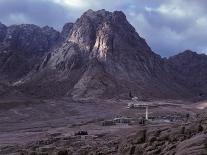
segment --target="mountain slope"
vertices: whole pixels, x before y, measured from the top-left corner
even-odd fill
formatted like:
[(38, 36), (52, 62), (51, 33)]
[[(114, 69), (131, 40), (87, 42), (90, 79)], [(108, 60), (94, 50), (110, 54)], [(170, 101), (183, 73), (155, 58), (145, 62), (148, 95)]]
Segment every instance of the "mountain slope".
[(185, 87), (190, 91), (192, 92), (193, 96), (202, 98), (207, 96), (206, 91), (207, 93), (207, 56), (203, 54), (198, 54), (189, 50), (184, 51), (184, 52), (169, 58), (167, 61), (167, 62), (171, 69), (171, 72), (173, 72), (174, 80), (178, 83), (184, 87)]
[(13, 25), (8, 27), (4, 26), (6, 25), (0, 24), (0, 35), (1, 33), (0, 40), (0, 72), (1, 76), (0, 78), (8, 81), (12, 81), (22, 77), (24, 76), (32, 70), (41, 60), (41, 59), (44, 55), (46, 53), (55, 45), (58, 40), (60, 35), (59, 32), (58, 32), (53, 29), (49, 27), (45, 27), (41, 28), (37, 26), (33, 25), (26, 24), (20, 25)]
[[(176, 84), (171, 82), (171, 76), (166, 74), (164, 62), (159, 55), (153, 53), (143, 38), (141, 38), (133, 27), (128, 22), (125, 15), (121, 11), (110, 12), (103, 10), (96, 11), (88, 10), (73, 24), (69, 34), (64, 43), (46, 56), (44, 60), (41, 64), (39, 70), (28, 76), (22, 85), (27, 87), (27, 93), (32, 84), (33, 89), (38, 82), (37, 91), (32, 90), (32, 94), (39, 93), (40, 97), (43, 94), (51, 95), (51, 90), (55, 90), (56, 94), (52, 93), (52, 96), (57, 95), (70, 95), (74, 97), (114, 97), (118, 96), (127, 97), (130, 91), (136, 96), (151, 97), (180, 97), (183, 95), (188, 95), (183, 88)], [(178, 90), (183, 93), (177, 93)]]

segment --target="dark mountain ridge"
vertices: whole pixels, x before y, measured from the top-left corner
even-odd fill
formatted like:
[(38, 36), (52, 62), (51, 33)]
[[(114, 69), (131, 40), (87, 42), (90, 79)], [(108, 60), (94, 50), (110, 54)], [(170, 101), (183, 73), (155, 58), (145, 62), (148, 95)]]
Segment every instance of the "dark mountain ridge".
[(191, 92), (195, 95), (193, 96), (198, 96), (201, 98), (207, 95), (206, 93), (207, 91), (207, 55), (203, 54), (198, 54), (195, 52), (188, 50), (184, 51), (184, 52), (169, 58), (167, 62), (167, 63), (170, 67), (174, 77), (175, 81), (181, 85), (185, 86), (188, 90), (193, 91)]
[(30, 24), (14, 25), (7, 27), (1, 24), (0, 28), (3, 33), (0, 34), (4, 34), (0, 37), (0, 63), (1, 67), (0, 70), (1, 74), (1, 78), (12, 80), (15, 80), (24, 76), (32, 70), (35, 66), (37, 64), (40, 62), (45, 53), (49, 52), (49, 51), (56, 43), (59, 37), (59, 32), (58, 32), (51, 28), (47, 27), (40, 28), (40, 27), (33, 25)]

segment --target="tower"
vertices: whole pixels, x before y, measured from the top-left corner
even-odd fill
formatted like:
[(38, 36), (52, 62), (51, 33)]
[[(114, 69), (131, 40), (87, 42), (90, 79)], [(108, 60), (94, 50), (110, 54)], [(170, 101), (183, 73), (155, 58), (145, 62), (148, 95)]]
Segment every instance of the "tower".
[(148, 104), (146, 107), (146, 114), (145, 119), (148, 120)]

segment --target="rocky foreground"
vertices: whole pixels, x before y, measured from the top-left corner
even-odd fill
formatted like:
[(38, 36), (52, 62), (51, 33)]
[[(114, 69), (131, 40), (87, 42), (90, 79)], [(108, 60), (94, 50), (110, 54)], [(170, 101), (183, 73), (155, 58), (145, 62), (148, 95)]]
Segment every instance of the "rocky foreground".
[[(96, 155), (105, 154), (113, 154), (134, 155), (132, 154), (141, 155), (153, 155), (157, 154), (170, 155), (203, 155), (207, 154), (207, 123), (206, 118), (199, 118), (194, 122), (188, 123), (181, 125), (174, 124), (166, 126), (167, 125), (156, 125), (152, 126), (150, 125), (138, 127), (130, 133), (130, 129), (126, 129), (121, 131), (125, 134), (119, 132), (114, 135), (112, 134), (105, 134), (68, 136), (64, 136), (60, 133), (61, 134), (54, 134), (48, 135), (48, 139), (39, 140), (35, 142), (23, 146), (3, 147), (1, 153), (3, 154), (12, 153), (24, 155), (30, 154), (33, 155), (45, 155), (47, 154), (68, 155), (72, 154), (77, 155), (83, 155), (92, 154)], [(122, 134), (121, 138), (118, 134)]]
[[(61, 101), (50, 101), (43, 104), (36, 102), (36, 106), (32, 105), (26, 105), (22, 106), (18, 109), (9, 109), (4, 110), (16, 116), (9, 118), (12, 124), (5, 120), (0, 120), (4, 126), (0, 126), (0, 154), (18, 154), (25, 155), (29, 154), (40, 155), (52, 154), (63, 155), (88, 155), (92, 154), (96, 155), (105, 154), (146, 155), (153, 155), (157, 154), (170, 155), (203, 155), (207, 154), (207, 119), (206, 110), (196, 110), (193, 104), (188, 105), (179, 103), (175, 105), (175, 101), (164, 104), (168, 101), (162, 102), (151, 102), (154, 104), (160, 103), (161, 106), (150, 107), (150, 115), (153, 119), (145, 122), (145, 124), (140, 124), (140, 122), (111, 123), (109, 122), (118, 116), (132, 118), (134, 120), (138, 119), (137, 114), (143, 116), (143, 111), (130, 109), (126, 109), (126, 101), (120, 101), (115, 103), (114, 101), (99, 101), (99, 103), (89, 102), (72, 102), (68, 100)], [(38, 110), (40, 115), (34, 113)], [(46, 108), (48, 112), (45, 114)], [(5, 113), (2, 110), (2, 115)], [(108, 122), (107, 124), (103, 122)]]

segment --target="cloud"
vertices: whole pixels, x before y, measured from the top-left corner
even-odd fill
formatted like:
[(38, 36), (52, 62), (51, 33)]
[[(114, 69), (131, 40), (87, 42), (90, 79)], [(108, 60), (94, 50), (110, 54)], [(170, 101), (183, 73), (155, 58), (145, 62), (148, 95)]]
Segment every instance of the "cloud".
[(52, 1), (63, 6), (69, 7), (70, 9), (70, 7), (80, 9), (81, 7), (81, 9), (90, 7), (90, 3), (86, 2), (88, 1), (78, 0), (54, 0)]
[(41, 26), (48, 25), (55, 27), (59, 29), (61, 28), (64, 22), (68, 20), (72, 20), (73, 17), (68, 14), (68, 10), (62, 6), (55, 4), (55, 3), (48, 0), (0, 0), (0, 21), (8, 25), (15, 24), (27, 23), (31, 23), (36, 24)]
[(152, 49), (163, 56), (168, 56), (173, 55), (176, 53), (181, 52), (186, 49), (191, 49), (202, 53), (206, 53), (207, 45), (206, 46), (207, 32), (206, 26), (207, 22), (207, 12), (205, 8), (207, 5), (207, 1), (203, 1), (183, 0), (182, 1), (178, 0), (168, 0), (163, 2), (156, 6), (151, 6), (151, 7), (147, 5), (143, 6), (145, 10), (140, 12), (136, 10), (129, 10), (134, 13), (130, 15), (130, 20), (136, 28), (148, 42), (152, 48)]
[(86, 0), (0, 0), (0, 21), (8, 25), (12, 24), (31, 23), (43, 26), (46, 25), (52, 26), (59, 30), (67, 22), (73, 22), (85, 11), (89, 9), (97, 10), (104, 9), (111, 11), (118, 10), (122, 10), (126, 14), (128, 19), (142, 37), (145, 38), (148, 43), (155, 52), (160, 54), (163, 56), (169, 56), (182, 51), (186, 49), (190, 49), (201, 52), (207, 52), (207, 47), (206, 43), (207, 37), (207, 0), (166, 0), (168, 1), (160, 0), (153, 1), (151, 0)]

